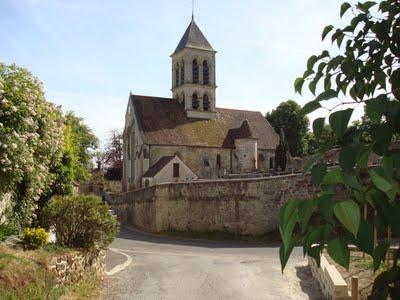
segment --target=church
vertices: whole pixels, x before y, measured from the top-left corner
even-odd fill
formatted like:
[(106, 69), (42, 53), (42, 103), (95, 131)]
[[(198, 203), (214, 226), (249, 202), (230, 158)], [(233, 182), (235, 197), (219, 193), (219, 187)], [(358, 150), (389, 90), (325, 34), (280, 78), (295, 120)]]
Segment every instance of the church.
[(130, 94), (125, 116), (125, 125), (123, 135), (123, 182), (125, 190), (139, 188), (167, 182), (180, 182), (220, 178), (227, 174), (237, 174), (269, 171), (274, 165), (275, 149), (279, 142), (279, 136), (260, 112), (222, 108), (216, 106), (216, 52), (205, 37), (193, 18), (172, 55), (172, 98), (165, 98)]

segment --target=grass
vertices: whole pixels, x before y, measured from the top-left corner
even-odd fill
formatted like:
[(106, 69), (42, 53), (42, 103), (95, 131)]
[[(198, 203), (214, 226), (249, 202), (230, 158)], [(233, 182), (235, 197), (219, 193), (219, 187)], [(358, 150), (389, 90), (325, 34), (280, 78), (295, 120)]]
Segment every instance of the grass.
[(234, 241), (259, 242), (280, 242), (281, 240), (280, 236), (279, 231), (275, 231), (267, 233), (263, 235), (244, 235), (236, 234), (224, 231), (204, 231), (200, 232), (196, 231), (164, 231), (159, 234), (166, 236), (182, 238), (195, 239), (215, 240)]
[(8, 247), (0, 247), (0, 300), (29, 299), (35, 300), (46, 299), (52, 300), (55, 299), (97, 299), (101, 282), (100, 278), (90, 274), (87, 275), (84, 280), (77, 284), (69, 286), (58, 286), (53, 274), (49, 271), (48, 262), (55, 254), (65, 253), (67, 251), (72, 251), (72, 249), (65, 248), (57, 246), (47, 246), (45, 249), (33, 251), (25, 251), (7, 248)]

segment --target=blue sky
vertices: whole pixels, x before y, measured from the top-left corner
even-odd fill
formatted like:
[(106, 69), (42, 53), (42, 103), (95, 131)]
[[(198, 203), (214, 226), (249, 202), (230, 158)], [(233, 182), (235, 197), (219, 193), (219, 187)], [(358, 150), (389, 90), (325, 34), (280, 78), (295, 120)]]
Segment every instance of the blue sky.
[[(123, 127), (125, 109), (130, 90), (136, 94), (171, 97), (171, 62), (169, 56), (174, 50), (190, 21), (191, 15), (191, 0), (117, 0), (111, 1), (85, 0), (0, 0), (0, 60), (7, 63), (14, 63), (27, 68), (44, 82), (47, 99), (63, 106), (63, 110), (72, 110), (78, 115), (84, 117), (87, 123), (103, 141), (109, 130)], [(332, 46), (328, 42), (322, 43), (320, 38), (323, 27), (328, 24), (340, 25), (339, 8), (342, 0), (267, 1), (263, 0), (196, 0), (195, 20), (213, 47), (218, 51), (216, 64), (217, 80), (217, 106), (266, 112), (276, 107), (282, 100), (293, 99), (303, 104), (312, 99), (311, 94), (295, 95), (293, 85), (294, 79), (302, 74), (308, 57)]]

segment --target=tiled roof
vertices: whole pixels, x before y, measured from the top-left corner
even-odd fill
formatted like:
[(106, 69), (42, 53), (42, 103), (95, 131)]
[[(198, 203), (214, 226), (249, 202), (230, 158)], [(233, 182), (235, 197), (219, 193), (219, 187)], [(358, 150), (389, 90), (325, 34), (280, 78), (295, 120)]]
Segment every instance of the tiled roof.
[(175, 156), (163, 156), (152, 166), (148, 169), (148, 171), (141, 177), (153, 177), (167, 165), (174, 157)]
[(185, 32), (178, 45), (174, 52), (174, 54), (187, 47), (192, 48), (204, 49), (205, 50), (214, 51), (214, 50), (201, 31), (197, 25), (194, 20), (192, 20)]
[[(249, 137), (253, 137), (258, 139), (258, 148), (263, 149), (275, 149), (279, 141), (279, 137), (263, 115), (259, 112), (229, 109), (216, 108), (216, 118), (211, 120), (188, 118), (180, 103), (176, 99), (131, 95), (130, 98), (133, 104), (138, 124), (143, 134), (143, 142), (146, 144), (200, 146), (224, 148), (234, 148), (234, 139), (239, 138), (243, 138), (243, 133)], [(249, 129), (243, 128), (243, 121), (247, 120), (247, 125), (245, 125)]]

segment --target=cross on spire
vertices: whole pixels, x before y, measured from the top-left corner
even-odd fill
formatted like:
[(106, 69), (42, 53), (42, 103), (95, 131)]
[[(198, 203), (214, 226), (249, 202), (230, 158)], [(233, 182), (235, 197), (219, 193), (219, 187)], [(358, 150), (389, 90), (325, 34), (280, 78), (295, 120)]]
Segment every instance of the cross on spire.
[(194, 20), (194, 16), (195, 4), (195, 0), (192, 0), (192, 22)]

